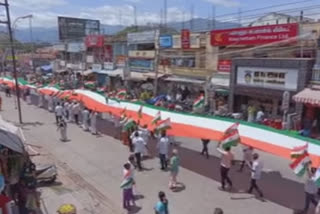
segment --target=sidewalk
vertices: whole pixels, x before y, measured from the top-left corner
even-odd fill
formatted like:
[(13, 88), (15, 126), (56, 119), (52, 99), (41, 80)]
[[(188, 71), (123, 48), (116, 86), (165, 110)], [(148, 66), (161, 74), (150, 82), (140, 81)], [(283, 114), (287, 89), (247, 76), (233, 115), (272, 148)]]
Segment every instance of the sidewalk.
[[(59, 203), (65, 202), (77, 204), (82, 213), (88, 213), (95, 207), (99, 207), (99, 211), (90, 213), (106, 214), (111, 213), (125, 213), (121, 207), (121, 191), (119, 187), (122, 175), (122, 166), (128, 156), (128, 149), (115, 139), (104, 135), (100, 137), (93, 136), (89, 133), (84, 132), (71, 123), (68, 128), (68, 136), (71, 141), (66, 143), (61, 143), (54, 122), (54, 115), (44, 110), (34, 106), (30, 106), (22, 102), (23, 114), (23, 120), (26, 124), (23, 127), (26, 138), (30, 144), (38, 145), (43, 147), (43, 153), (49, 153), (48, 157), (44, 156), (42, 158), (56, 163), (58, 167), (62, 186), (56, 186), (43, 188), (43, 202), (49, 214), (54, 214)], [(170, 213), (175, 214), (212, 214), (215, 207), (222, 207), (226, 213), (233, 214), (237, 213), (256, 214), (264, 214), (277, 213), (286, 214), (293, 213), (290, 209), (268, 201), (264, 202), (257, 200), (246, 194), (236, 194), (218, 191), (220, 184), (216, 181), (204, 176), (195, 173), (187, 169), (182, 168), (178, 179), (187, 187), (180, 192), (171, 192), (168, 188), (169, 174), (159, 170), (159, 164), (157, 159), (152, 159), (144, 162), (145, 167), (150, 170), (136, 173), (137, 189), (142, 198), (136, 202), (140, 208), (130, 213), (138, 213), (149, 214), (154, 213), (153, 207), (157, 199), (157, 194), (161, 189), (167, 193), (169, 201)], [(13, 99), (3, 98), (3, 118), (12, 121), (17, 121), (17, 113), (13, 106)]]

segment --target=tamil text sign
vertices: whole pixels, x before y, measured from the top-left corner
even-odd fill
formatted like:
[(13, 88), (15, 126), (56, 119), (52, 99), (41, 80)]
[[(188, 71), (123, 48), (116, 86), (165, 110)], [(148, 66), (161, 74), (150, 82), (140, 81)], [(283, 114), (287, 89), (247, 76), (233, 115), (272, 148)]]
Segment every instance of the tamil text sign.
[(237, 85), (241, 85), (253, 87), (266, 88), (283, 90), (296, 91), (297, 89), (298, 74), (298, 70), (294, 69), (284, 69), (270, 68), (248, 67), (238, 67), (237, 72)]
[(292, 23), (293, 24), (288, 24), (270, 25), (253, 27), (239, 28), (223, 30), (217, 30), (211, 31), (211, 45), (214, 46), (239, 45), (258, 45), (265, 44), (287, 40), (293, 42), (289, 39), (294, 39), (298, 34), (298, 24)]
[(219, 60), (218, 63), (218, 71), (223, 72), (231, 72), (232, 61), (230, 60)]
[(154, 67), (154, 60), (150, 59), (130, 59), (129, 62), (129, 66), (131, 71), (143, 72), (152, 71), (153, 71)]
[(90, 35), (86, 37), (85, 41), (86, 47), (103, 47), (104, 45), (104, 36), (100, 35)]

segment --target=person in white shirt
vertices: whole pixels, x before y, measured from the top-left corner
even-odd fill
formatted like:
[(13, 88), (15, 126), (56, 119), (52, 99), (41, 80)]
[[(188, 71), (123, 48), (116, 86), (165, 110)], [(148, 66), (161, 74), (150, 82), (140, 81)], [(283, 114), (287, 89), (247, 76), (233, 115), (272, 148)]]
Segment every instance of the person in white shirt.
[(168, 156), (169, 144), (169, 140), (167, 136), (166, 135), (166, 131), (162, 132), (161, 136), (158, 141), (157, 145), (157, 149), (159, 154), (161, 169), (162, 170), (166, 170), (168, 166), (167, 162)]
[(90, 115), (90, 120), (91, 132), (93, 135), (97, 135), (98, 134), (97, 131), (96, 125), (97, 119), (97, 115), (98, 113), (94, 111), (92, 111)]
[(63, 109), (61, 105), (59, 104), (61, 103), (57, 103), (57, 105), (55, 108), (56, 124), (57, 122), (57, 125), (62, 118), (63, 114)]
[(132, 143), (134, 147), (134, 151), (136, 159), (138, 170), (141, 171), (142, 169), (141, 159), (141, 155), (144, 151), (145, 149), (146, 143), (142, 137), (140, 135), (139, 137), (139, 132), (136, 131), (134, 136), (132, 140)]
[(48, 108), (49, 112), (52, 112), (54, 110), (53, 107), (53, 99), (52, 95), (49, 95), (48, 98)]
[(241, 163), (241, 165), (239, 171), (240, 172), (242, 172), (245, 165), (250, 166), (251, 166), (253, 158), (253, 147), (249, 146), (251, 147), (244, 146), (243, 149), (243, 159)]
[(229, 186), (230, 190), (232, 187), (232, 182), (228, 175), (230, 168), (231, 168), (234, 157), (234, 156), (230, 150), (232, 149), (229, 147), (224, 148), (224, 150), (223, 150), (219, 148), (220, 144), (218, 144), (217, 151), (221, 154), (222, 154), (220, 166), (221, 183), (222, 187), (221, 185), (222, 190), (225, 190), (225, 183), (227, 182)]
[(64, 104), (63, 109), (64, 107), (64, 114), (66, 121), (69, 121), (70, 116), (69, 109), (69, 104), (70, 106), (69, 102), (66, 101)]
[(309, 209), (310, 203), (313, 203), (315, 207), (316, 205), (317, 207), (318, 202), (316, 199), (316, 195), (318, 190), (315, 179), (314, 177), (316, 172), (316, 168), (314, 168), (309, 165), (308, 167), (307, 174), (307, 179), (305, 185), (305, 205), (303, 211), (303, 213), (307, 213)]
[(257, 113), (256, 117), (256, 121), (257, 123), (261, 123), (262, 122), (264, 118), (264, 114), (263, 109), (260, 109)]
[(261, 176), (263, 167), (263, 163), (259, 161), (259, 156), (257, 153), (253, 154), (253, 162), (251, 166), (250, 164), (251, 174), (251, 179), (250, 186), (247, 192), (251, 194), (254, 189), (258, 192), (260, 197), (262, 198), (263, 196), (263, 194), (261, 190), (258, 186), (256, 182), (261, 179)]
[(89, 120), (89, 111), (85, 108), (82, 112), (83, 126), (84, 131), (88, 131), (89, 129), (89, 122), (88, 124)]

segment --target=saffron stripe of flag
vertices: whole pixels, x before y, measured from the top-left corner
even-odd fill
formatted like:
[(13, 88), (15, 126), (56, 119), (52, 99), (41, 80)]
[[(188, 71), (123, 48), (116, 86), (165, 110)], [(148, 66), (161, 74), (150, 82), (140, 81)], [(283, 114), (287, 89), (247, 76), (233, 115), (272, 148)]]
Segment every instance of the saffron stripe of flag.
[(294, 147), (291, 151), (291, 158), (297, 158), (301, 156), (308, 151), (308, 143), (306, 143), (306, 144), (302, 146)]
[(237, 130), (234, 130), (234, 131), (224, 135), (221, 141), (220, 141), (222, 145), (222, 146), (224, 149), (229, 147), (236, 146), (237, 146), (240, 141), (240, 136)]
[(290, 164), (290, 168), (293, 170), (296, 175), (300, 177), (304, 175), (307, 169), (308, 165), (308, 164), (310, 161), (310, 159), (308, 153), (305, 153), (305, 154), (296, 159)]

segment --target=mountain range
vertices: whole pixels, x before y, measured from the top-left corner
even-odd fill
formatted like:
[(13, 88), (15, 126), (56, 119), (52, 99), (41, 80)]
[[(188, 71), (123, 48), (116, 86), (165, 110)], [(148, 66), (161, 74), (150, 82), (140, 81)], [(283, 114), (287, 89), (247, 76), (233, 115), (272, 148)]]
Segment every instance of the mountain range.
[[(171, 22), (167, 24), (168, 27), (179, 31), (184, 28), (192, 29), (193, 32), (208, 31), (213, 29), (223, 29), (239, 27), (240, 26), (238, 23), (213, 21), (208, 19), (201, 18), (198, 18), (183, 22)], [(33, 30), (33, 41), (39, 43), (47, 42), (50, 43), (56, 43), (59, 41), (58, 34), (58, 28), (56, 27), (47, 28), (43, 27), (35, 27), (31, 30)], [(125, 29), (128, 26), (118, 25), (105, 25), (101, 24), (101, 32), (104, 34), (113, 35)], [(27, 28), (23, 29), (17, 29), (15, 33), (15, 38), (22, 42), (30, 42), (30, 30)], [(7, 28), (0, 26), (0, 32), (5, 32)]]

